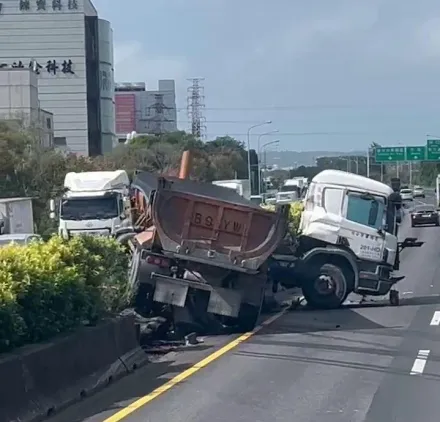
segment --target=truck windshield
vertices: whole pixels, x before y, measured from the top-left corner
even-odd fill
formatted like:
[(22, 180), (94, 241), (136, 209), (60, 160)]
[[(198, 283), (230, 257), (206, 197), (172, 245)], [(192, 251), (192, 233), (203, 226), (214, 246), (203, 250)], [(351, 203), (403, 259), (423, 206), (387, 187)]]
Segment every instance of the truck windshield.
[(75, 220), (98, 219), (108, 219), (117, 217), (119, 214), (117, 197), (113, 196), (108, 197), (99, 197), (77, 198), (71, 198), (62, 200), (60, 214), (64, 220)]
[(346, 196), (348, 200), (347, 205), (346, 219), (367, 226), (379, 229), (384, 226), (385, 210), (385, 202), (383, 198), (366, 196), (359, 194), (350, 193)]

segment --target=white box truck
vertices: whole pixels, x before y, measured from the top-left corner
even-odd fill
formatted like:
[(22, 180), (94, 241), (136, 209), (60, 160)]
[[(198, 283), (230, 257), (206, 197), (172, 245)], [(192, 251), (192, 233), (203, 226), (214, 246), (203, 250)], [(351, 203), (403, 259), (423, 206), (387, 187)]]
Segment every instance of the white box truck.
[(32, 199), (24, 197), (18, 197), (14, 198), (0, 198), (0, 234), (34, 234), (34, 223), (33, 214)]

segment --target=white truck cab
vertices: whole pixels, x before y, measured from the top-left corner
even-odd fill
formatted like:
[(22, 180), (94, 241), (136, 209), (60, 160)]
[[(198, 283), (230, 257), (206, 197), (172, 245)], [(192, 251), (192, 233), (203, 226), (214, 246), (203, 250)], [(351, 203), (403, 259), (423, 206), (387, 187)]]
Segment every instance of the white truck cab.
[[(397, 213), (401, 206), (401, 196), (390, 187), (380, 182), (358, 175), (336, 170), (324, 170), (314, 177), (309, 186), (304, 202), (304, 206), (299, 229), (300, 233), (297, 249), (295, 253), (297, 260), (294, 265), (290, 264), (292, 278), (296, 286), (300, 286), (308, 303), (321, 308), (334, 308), (340, 306), (350, 293), (354, 292), (365, 296), (381, 296), (389, 293), (392, 301), (391, 288), (404, 277), (394, 277), (394, 270), (399, 270), (399, 251), (408, 246), (422, 246), (413, 238), (409, 238), (402, 242), (397, 241), (398, 222)], [(275, 269), (282, 278), (288, 275), (285, 270)]]
[[(114, 235), (116, 230), (131, 223), (129, 190), (130, 181), (127, 173), (123, 170), (116, 171), (88, 172), (75, 173), (71, 172), (66, 174), (64, 184), (65, 192), (60, 200), (58, 209), (59, 213), (59, 234), (65, 238), (82, 234), (109, 236)], [(51, 217), (55, 219), (55, 201), (51, 200)]]
[(345, 243), (358, 259), (394, 265), (398, 244), (396, 233), (396, 218), (395, 205), (389, 203), (389, 197), (394, 193), (390, 187), (380, 182), (361, 176), (336, 170), (325, 170), (317, 175), (311, 183), (305, 200), (300, 229), (302, 235), (333, 245), (341, 245), (341, 238), (345, 239)]

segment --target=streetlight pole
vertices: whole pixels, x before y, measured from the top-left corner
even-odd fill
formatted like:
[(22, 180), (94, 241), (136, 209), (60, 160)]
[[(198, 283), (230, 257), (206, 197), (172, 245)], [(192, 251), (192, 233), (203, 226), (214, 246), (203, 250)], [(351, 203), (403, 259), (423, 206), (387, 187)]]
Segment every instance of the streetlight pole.
[[(277, 144), (278, 145), (280, 141), (279, 140), (275, 140), (270, 142), (269, 142), (262, 145), (261, 149), (261, 153), (264, 149), (264, 164), (263, 168), (266, 169), (266, 148), (271, 145)], [(259, 172), (259, 187), (261, 187), (261, 181), (260, 179), (261, 175)], [(261, 191), (259, 189), (259, 195), (261, 195)]]
[(251, 166), (251, 162), (250, 149), (251, 151), (250, 144), (250, 133), (252, 129), (272, 123), (273, 122), (269, 120), (264, 122), (248, 127), (247, 136), (248, 158), (248, 177), (250, 185), (250, 189), (252, 192), (252, 179)]
[(258, 179), (257, 177), (258, 183), (258, 195), (262, 194), (261, 193), (261, 170), (260, 161), (261, 163), (260, 155), (261, 151), (260, 144), (261, 138), (268, 135), (277, 133), (280, 131), (276, 129), (259, 135), (258, 138)]

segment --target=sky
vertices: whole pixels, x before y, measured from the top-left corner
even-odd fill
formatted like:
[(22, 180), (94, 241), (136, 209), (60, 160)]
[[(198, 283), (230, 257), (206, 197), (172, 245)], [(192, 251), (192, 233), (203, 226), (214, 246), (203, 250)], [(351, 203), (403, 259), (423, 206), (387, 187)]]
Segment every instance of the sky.
[(272, 124), (252, 129), (251, 144), (256, 147), (258, 135), (275, 130), (280, 132), (260, 138), (263, 143), (279, 139), (279, 149), (303, 151), (322, 150), (346, 151), (364, 149), (372, 142), (388, 145), (423, 145), (429, 135), (440, 136), (440, 9), (438, 0), (401, 1), (395, 0), (162, 0), (93, 0), (101, 18), (109, 19), (114, 29), (115, 57), (115, 81), (120, 82), (147, 82), (147, 88), (156, 89), (158, 79), (175, 79), (177, 90), (178, 126), (185, 131), (189, 126), (186, 110), (188, 78), (203, 77), (207, 139), (229, 134), (245, 142), (249, 126), (271, 120)]

